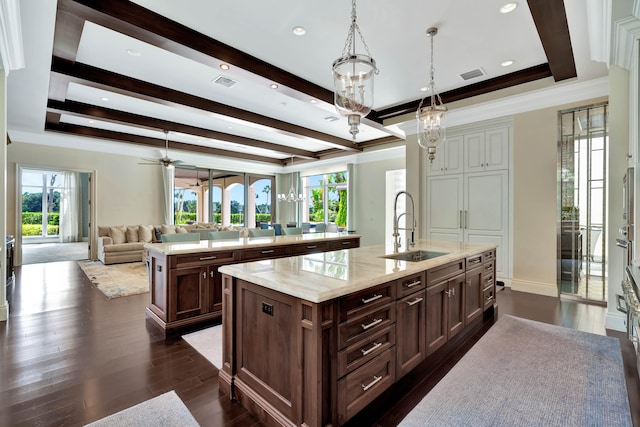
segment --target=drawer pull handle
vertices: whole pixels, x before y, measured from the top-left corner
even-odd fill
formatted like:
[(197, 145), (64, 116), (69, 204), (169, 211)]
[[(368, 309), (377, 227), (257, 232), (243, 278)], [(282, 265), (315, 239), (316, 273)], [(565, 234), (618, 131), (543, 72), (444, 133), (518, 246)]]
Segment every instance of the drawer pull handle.
[(262, 249), (261, 254), (267, 254), (272, 253), (275, 251), (273, 250), (263, 250)]
[(202, 261), (215, 259), (218, 257), (216, 256), (209, 256), (207, 257), (200, 257), (201, 262)]
[(492, 296), (488, 296), (487, 298), (487, 302), (491, 301), (495, 298)]
[(207, 276), (206, 272), (203, 272), (202, 274), (204, 279), (208, 278), (207, 277)]
[(366, 391), (372, 387), (380, 381), (381, 381), (383, 377), (381, 376), (375, 376), (372, 378), (374, 378), (372, 382), (371, 382), (367, 385), (361, 384), (363, 391)]
[(472, 284), (471, 278), (470, 280), (469, 278), (466, 282), (468, 286), (471, 286)]
[(361, 300), (363, 304), (367, 304), (371, 302), (375, 301), (383, 297), (383, 295), (379, 294), (374, 294), (371, 298), (367, 299), (363, 298)]
[(409, 283), (407, 283), (404, 285), (408, 288), (410, 288), (421, 284), (421, 281), (419, 280)]
[(313, 249), (317, 248), (317, 245), (311, 245), (307, 246), (307, 249)]
[(416, 297), (415, 299), (411, 301), (407, 301), (408, 306), (412, 306), (422, 301), (424, 299), (420, 297)]
[(480, 258), (475, 258), (468, 261), (470, 262), (468, 263), (473, 264), (477, 264), (481, 262)]
[(362, 356), (365, 356), (369, 354), (377, 349), (382, 346), (382, 343), (374, 343), (372, 347), (366, 350), (365, 349), (361, 349)]
[(362, 329), (365, 330), (366, 330), (382, 322), (382, 320), (380, 317), (379, 319), (375, 319), (370, 323), (366, 325), (365, 324), (361, 324)]
[(210, 277), (213, 278), (215, 277), (215, 272), (216, 271), (212, 270), (210, 272)]
[(349, 245), (352, 243), (348, 241), (344, 241), (343, 240), (342, 245)]

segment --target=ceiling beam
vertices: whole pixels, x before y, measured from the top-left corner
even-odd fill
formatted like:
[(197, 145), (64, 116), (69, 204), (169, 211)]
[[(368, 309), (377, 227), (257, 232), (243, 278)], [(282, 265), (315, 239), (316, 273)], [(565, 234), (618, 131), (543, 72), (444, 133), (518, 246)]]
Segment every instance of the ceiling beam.
[[(137, 135), (69, 124), (52, 122), (49, 121), (49, 114), (47, 114), (47, 121), (45, 124), (45, 130), (54, 132), (105, 139), (147, 146), (161, 149), (165, 149), (165, 140)], [(278, 159), (221, 149), (213, 148), (173, 141), (169, 141), (169, 148), (172, 149), (211, 155), (227, 157), (282, 165), (282, 160)]]
[[(302, 136), (330, 144), (342, 149), (352, 151), (361, 151), (357, 144), (351, 141), (248, 111), (158, 85), (87, 65), (73, 62), (59, 57), (53, 57), (51, 66), (52, 74), (51, 81), (59, 79), (117, 93), (131, 97), (197, 113), (209, 117), (216, 115), (231, 117), (248, 122), (251, 122), (286, 132), (294, 136)], [(54, 87), (54, 83), (50, 83), (50, 87)], [(57, 98), (51, 95), (52, 100)]]
[(176, 122), (149, 117), (112, 109), (105, 108), (69, 100), (65, 101), (49, 100), (47, 106), (47, 110), (89, 119), (93, 119), (121, 124), (132, 125), (143, 128), (156, 130), (160, 129), (168, 131), (174, 131), (196, 136), (258, 148), (276, 151), (288, 156), (294, 155), (300, 157), (310, 159), (317, 159), (317, 155), (313, 152), (282, 145), (207, 129)]

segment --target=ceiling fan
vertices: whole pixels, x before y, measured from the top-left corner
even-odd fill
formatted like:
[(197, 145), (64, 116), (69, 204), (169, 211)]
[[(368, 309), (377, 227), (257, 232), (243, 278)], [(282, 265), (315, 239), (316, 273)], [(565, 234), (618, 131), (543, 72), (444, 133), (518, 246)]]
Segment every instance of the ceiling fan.
[(158, 165), (163, 166), (168, 168), (172, 168), (177, 167), (189, 169), (195, 169), (195, 166), (193, 165), (184, 164), (184, 162), (180, 160), (174, 160), (168, 157), (168, 131), (165, 130), (165, 155), (162, 157), (156, 159), (142, 158), (146, 163), (138, 163), (144, 165)]

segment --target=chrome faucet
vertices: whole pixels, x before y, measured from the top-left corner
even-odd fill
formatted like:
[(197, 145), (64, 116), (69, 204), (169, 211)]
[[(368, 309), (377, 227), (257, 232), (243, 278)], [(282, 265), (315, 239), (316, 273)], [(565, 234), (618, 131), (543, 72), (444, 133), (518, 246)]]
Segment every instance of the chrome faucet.
[[(414, 201), (410, 193), (406, 191), (400, 191), (395, 195), (394, 206), (394, 230), (393, 234), (394, 240), (394, 253), (398, 253), (401, 243), (399, 230), (411, 230), (411, 239), (409, 244), (414, 247), (415, 243), (414, 239), (415, 227), (415, 216)], [(398, 199), (401, 194), (405, 194), (411, 201), (411, 228), (399, 228), (399, 221), (403, 215), (407, 216), (407, 211), (397, 216), (397, 203)], [(405, 223), (406, 225), (406, 218)]]

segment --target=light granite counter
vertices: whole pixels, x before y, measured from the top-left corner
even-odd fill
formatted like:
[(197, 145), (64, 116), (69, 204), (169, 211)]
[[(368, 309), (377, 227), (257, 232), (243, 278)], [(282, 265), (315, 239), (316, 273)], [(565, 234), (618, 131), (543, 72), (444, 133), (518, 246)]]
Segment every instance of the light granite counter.
[(399, 261), (382, 257), (393, 253), (392, 246), (379, 245), (292, 257), (221, 266), (219, 272), (289, 295), (315, 303), (323, 302), (371, 287), (389, 281), (397, 279), (473, 255), (497, 248), (495, 245), (422, 240), (418, 240), (410, 250), (422, 250), (446, 252), (446, 255), (418, 262)]
[(155, 243), (146, 243), (143, 248), (167, 255), (194, 254), (201, 252), (209, 252), (219, 250), (247, 249), (254, 248), (284, 246), (299, 243), (303, 244), (324, 241), (341, 240), (347, 238), (360, 238), (360, 235), (341, 232), (337, 233), (325, 232), (327, 233), (311, 233), (296, 235), (289, 235), (265, 237), (251, 237), (234, 239), (214, 240), (201, 240), (197, 242)]

